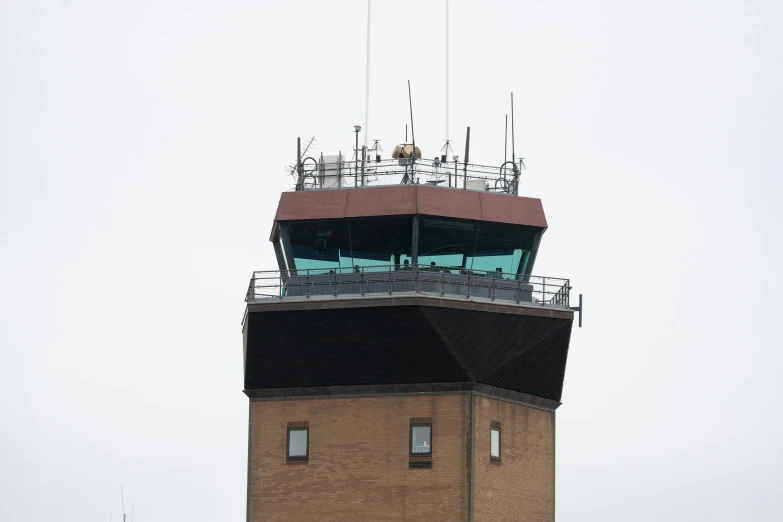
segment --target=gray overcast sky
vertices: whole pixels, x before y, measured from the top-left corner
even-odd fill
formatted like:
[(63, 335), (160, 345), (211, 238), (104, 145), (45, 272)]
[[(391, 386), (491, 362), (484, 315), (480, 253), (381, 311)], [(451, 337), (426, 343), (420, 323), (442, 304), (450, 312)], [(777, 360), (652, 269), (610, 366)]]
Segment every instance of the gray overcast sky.
[[(295, 136), (316, 135), (319, 153), (351, 149), (353, 124), (363, 124), (366, 2), (0, 1), (0, 520), (9, 521), (67, 520), (119, 520), (121, 484), (140, 521), (243, 521), (246, 483), (247, 399), (243, 394), (240, 324), (249, 274), (276, 266), (268, 235), (280, 192), (293, 186), (282, 167), (295, 159)], [(740, 1), (455, 2), (451, 2), (451, 137), (463, 155), (465, 126), (471, 125), (471, 160), (499, 164), (509, 92), (515, 91), (518, 153), (528, 159), (521, 193), (542, 198), (550, 225), (535, 267), (538, 274), (571, 278), (576, 291), (586, 294), (585, 328), (574, 332), (557, 432), (557, 515), (563, 521), (778, 521), (783, 511), (783, 421), (778, 301), (781, 288), (780, 146), (783, 141), (782, 2)], [(417, 144), (434, 157), (444, 137), (444, 2), (375, 1), (373, 7), (370, 133), (390, 151), (408, 120), (406, 79), (412, 82)]]

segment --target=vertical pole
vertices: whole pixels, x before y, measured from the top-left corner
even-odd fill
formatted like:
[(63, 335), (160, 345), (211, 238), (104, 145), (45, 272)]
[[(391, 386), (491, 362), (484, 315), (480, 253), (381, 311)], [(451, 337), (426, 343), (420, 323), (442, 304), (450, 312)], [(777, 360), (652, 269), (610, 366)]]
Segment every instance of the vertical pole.
[(469, 160), (469, 153), (470, 131), (470, 127), (467, 127), (467, 131), (465, 151), (464, 168), (463, 167), (464, 179), (464, 184), (463, 189), (466, 190), (467, 186), (467, 167)]
[(341, 149), (338, 153), (337, 162), (337, 188), (342, 188), (342, 176), (341, 172), (342, 164), (342, 156)]
[(516, 169), (515, 147), (514, 121), (514, 112), (513, 95), (513, 91), (511, 94), (511, 101), (512, 123), (512, 163), (514, 163)]
[(409, 100), (410, 113), (411, 121), (411, 131), (413, 151), (412, 152), (412, 157), (415, 163), (416, 156), (415, 133), (413, 121), (412, 105), (412, 101), (410, 84), (410, 80), (408, 80)]
[(514, 176), (515, 185), (514, 190), (515, 195), (519, 194), (518, 193), (518, 169), (516, 163), (515, 150), (514, 117), (513, 91), (511, 94), (511, 101), (512, 123), (512, 157)]
[(370, 71), (370, 40), (371, 18), (371, 0), (368, 0), (367, 21), (367, 31), (366, 54), (366, 86), (365, 106), (364, 135), (364, 147), (366, 148), (368, 144), (368, 128), (369, 106)]
[(505, 120), (505, 127), (504, 148), (504, 165), (507, 161), (507, 137), (508, 131), (508, 115), (506, 115)]
[(302, 177), (301, 158), (301, 139), (299, 136), (297, 139), (297, 179), (296, 190), (299, 191), (303, 189), (302, 185), (303, 183)]
[(318, 170), (319, 172), (318, 181), (320, 181), (320, 184), (321, 188), (324, 188), (325, 166), (323, 158), (323, 152), (321, 152), (319, 162), (319, 166)]
[(419, 244), (419, 226), (420, 222), (419, 215), (417, 214), (413, 216), (412, 231), (412, 245), (411, 258), (412, 269), (417, 269), (418, 264)]
[[(446, 20), (445, 65), (445, 138), (448, 143), (449, 137), (449, 1), (446, 0)], [(448, 147), (445, 153), (448, 154)]]
[(358, 135), (359, 131), (355, 129), (355, 166), (354, 187), (358, 187), (358, 151), (359, 153), (358, 144)]
[[(365, 166), (366, 156), (367, 146), (363, 144), (362, 149), (362, 153), (361, 174), (361, 186), (365, 186)], [(365, 138), (366, 140), (366, 136), (365, 134)]]

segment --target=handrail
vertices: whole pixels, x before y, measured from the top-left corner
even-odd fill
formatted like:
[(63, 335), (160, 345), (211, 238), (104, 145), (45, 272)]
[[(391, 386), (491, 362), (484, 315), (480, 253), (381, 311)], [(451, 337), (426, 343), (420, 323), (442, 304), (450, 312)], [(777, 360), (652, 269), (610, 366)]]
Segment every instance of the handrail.
[(317, 163), (308, 171), (304, 173), (302, 185), (298, 186), (298, 190), (311, 190), (349, 188), (372, 186), (411, 185), (418, 184), (463, 189), (468, 188), (465, 182), (476, 181), (485, 181), (484, 191), (518, 195), (518, 179), (519, 167), (508, 166), (508, 161), (499, 167), (479, 164), (448, 162), (442, 162), (438, 159), (429, 160), (421, 159), (400, 158), (375, 161), (371, 160), (363, 163), (363, 177), (358, 177), (358, 166), (344, 160), (332, 163)]
[(395, 265), (383, 266), (351, 267), (328, 269), (311, 269), (284, 271), (256, 271), (251, 278), (245, 300), (250, 303), (273, 300), (320, 299), (333, 299), (341, 297), (376, 297), (412, 294), (504, 302), (525, 305), (569, 309), (570, 279), (465, 269), (458, 267)]

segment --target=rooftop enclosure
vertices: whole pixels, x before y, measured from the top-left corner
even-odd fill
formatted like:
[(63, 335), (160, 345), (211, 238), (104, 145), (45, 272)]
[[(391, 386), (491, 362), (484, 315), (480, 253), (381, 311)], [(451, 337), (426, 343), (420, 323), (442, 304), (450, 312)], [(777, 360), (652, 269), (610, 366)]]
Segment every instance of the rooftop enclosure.
[(278, 272), (254, 272), (246, 298), (251, 303), (270, 298), (301, 298), (428, 293), (433, 295), (495, 300), (568, 308), (569, 281), (561, 278), (532, 276), (532, 272), (541, 237), (546, 229), (546, 220), (539, 199), (414, 185), (405, 187), (382, 187), (310, 192), (306, 191), (289, 192), (282, 195), (271, 237), (277, 255)]

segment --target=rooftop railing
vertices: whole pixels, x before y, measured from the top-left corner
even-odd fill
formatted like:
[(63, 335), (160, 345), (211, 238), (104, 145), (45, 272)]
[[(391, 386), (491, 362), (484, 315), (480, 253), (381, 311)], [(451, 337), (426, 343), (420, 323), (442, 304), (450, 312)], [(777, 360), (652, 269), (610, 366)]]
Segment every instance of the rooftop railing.
[(393, 265), (389, 266), (343, 268), (328, 270), (262, 271), (254, 272), (249, 284), (245, 300), (249, 303), (260, 303), (273, 301), (422, 295), (429, 296), (468, 299), (522, 305), (569, 309), (570, 283), (568, 279), (469, 270), (453, 267)]
[(297, 190), (333, 189), (372, 186), (407, 185), (418, 184), (510, 194), (518, 195), (519, 176), (525, 165), (521, 161), (516, 166), (509, 160), (499, 167), (468, 163), (450, 162), (442, 162), (438, 159), (431, 160), (406, 158), (377, 160), (324, 162), (313, 158), (306, 158), (302, 164), (302, 181)]

